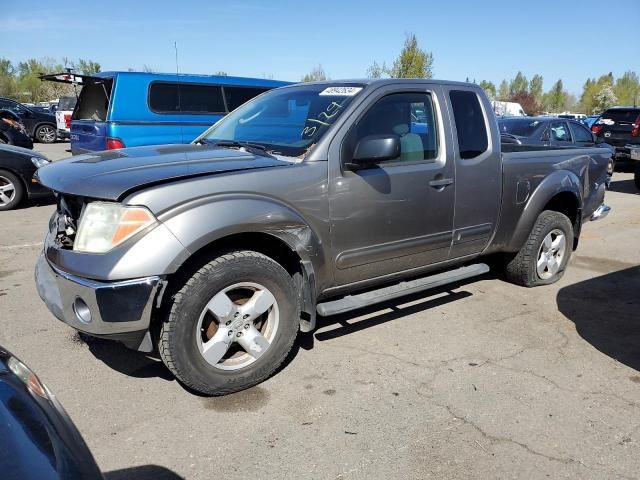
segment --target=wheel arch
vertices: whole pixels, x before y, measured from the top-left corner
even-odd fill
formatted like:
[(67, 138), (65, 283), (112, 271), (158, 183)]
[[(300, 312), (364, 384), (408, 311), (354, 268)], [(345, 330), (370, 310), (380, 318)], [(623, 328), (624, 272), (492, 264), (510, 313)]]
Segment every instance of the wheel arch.
[(569, 171), (556, 171), (545, 178), (538, 186), (530, 197), (515, 228), (514, 233), (508, 245), (508, 251), (518, 251), (525, 242), (538, 217), (542, 211), (549, 210), (560, 212), (567, 216), (573, 225), (574, 236), (573, 249), (577, 248), (582, 224), (582, 197), (580, 193), (580, 180), (575, 174)]
[(243, 249), (257, 251), (277, 261), (291, 274), (298, 290), (302, 315), (300, 323), (302, 331), (307, 332), (315, 328), (315, 307), (318, 277), (326, 278), (323, 246), (320, 237), (298, 212), (271, 199), (244, 197), (219, 199), (161, 215), (160, 219), (178, 239), (190, 254), (173, 275), (185, 275), (224, 251)]

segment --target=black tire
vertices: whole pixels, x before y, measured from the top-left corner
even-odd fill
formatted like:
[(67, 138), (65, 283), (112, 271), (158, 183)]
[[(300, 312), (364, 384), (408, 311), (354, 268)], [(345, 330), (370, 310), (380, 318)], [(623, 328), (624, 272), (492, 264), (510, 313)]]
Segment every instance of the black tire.
[(56, 142), (57, 136), (56, 127), (52, 125), (48, 124), (44, 124), (37, 127), (34, 133), (34, 140), (44, 144), (51, 144)]
[[(283, 267), (269, 257), (253, 251), (234, 251), (220, 256), (206, 264), (188, 279), (170, 299), (169, 311), (160, 328), (158, 347), (163, 362), (179, 381), (195, 391), (212, 396), (222, 395), (246, 389), (263, 381), (273, 374), (286, 358), (292, 347), (299, 329), (299, 307), (292, 278)], [(278, 304), (279, 322), (275, 335), (268, 349), (250, 365), (234, 370), (222, 370), (213, 366), (206, 361), (198, 349), (196, 331), (200, 316), (208, 302), (219, 292), (230, 286), (242, 282), (260, 283), (271, 291)]]
[[(559, 280), (563, 275), (572, 252), (574, 234), (571, 222), (567, 216), (559, 212), (546, 210), (542, 212), (538, 217), (525, 243), (520, 250), (506, 265), (505, 273), (509, 282), (519, 285), (529, 287), (552, 284)], [(536, 266), (542, 243), (547, 235), (557, 229), (564, 233), (566, 241), (565, 252), (560, 263), (558, 271), (549, 278), (545, 279), (539, 277)]]
[(21, 180), (14, 174), (8, 171), (0, 169), (0, 186), (2, 186), (8, 181), (13, 185), (14, 189), (13, 199), (6, 203), (0, 199), (0, 211), (12, 210), (18, 206), (23, 201), (25, 194), (25, 189)]
[(634, 172), (634, 181), (636, 188), (640, 190), (640, 161), (636, 164)]

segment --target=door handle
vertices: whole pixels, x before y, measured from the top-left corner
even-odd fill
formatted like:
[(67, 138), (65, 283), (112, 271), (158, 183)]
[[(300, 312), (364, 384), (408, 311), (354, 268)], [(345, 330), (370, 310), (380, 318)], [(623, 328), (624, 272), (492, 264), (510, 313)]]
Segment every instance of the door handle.
[(439, 179), (433, 180), (429, 182), (429, 185), (436, 188), (445, 187), (454, 183), (454, 179), (452, 178), (441, 178)]

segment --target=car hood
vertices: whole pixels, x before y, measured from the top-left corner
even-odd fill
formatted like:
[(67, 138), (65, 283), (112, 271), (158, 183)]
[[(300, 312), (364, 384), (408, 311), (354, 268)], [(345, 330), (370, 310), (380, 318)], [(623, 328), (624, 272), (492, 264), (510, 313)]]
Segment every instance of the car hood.
[(138, 147), (79, 155), (68, 159), (55, 162), (38, 170), (37, 177), (42, 184), (55, 191), (68, 194), (107, 200), (119, 200), (128, 193), (148, 186), (191, 177), (260, 168), (291, 166), (293, 162), (252, 154), (242, 150), (202, 145), (188, 144)]

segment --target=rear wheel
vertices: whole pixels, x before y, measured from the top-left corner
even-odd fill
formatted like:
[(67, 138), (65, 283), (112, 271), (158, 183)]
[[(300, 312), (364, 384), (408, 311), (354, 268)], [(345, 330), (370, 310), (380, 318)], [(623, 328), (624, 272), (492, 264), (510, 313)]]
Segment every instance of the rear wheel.
[(38, 127), (35, 132), (35, 139), (41, 143), (50, 144), (55, 142), (57, 137), (56, 129), (51, 125), (46, 124)]
[(299, 327), (299, 312), (292, 278), (277, 262), (259, 253), (250, 251), (236, 251), (221, 256), (203, 266), (191, 277), (173, 297), (170, 312), (160, 328), (159, 351), (165, 364), (182, 383), (199, 392), (210, 395), (222, 395), (248, 388), (268, 378), (284, 360), (291, 349)]
[(24, 186), (18, 177), (12, 173), (5, 170), (0, 170), (0, 211), (10, 210), (18, 206), (22, 201), (24, 197)]
[(572, 252), (573, 236), (573, 228), (571, 222), (567, 216), (559, 212), (553, 211), (543, 211), (538, 217), (527, 240), (520, 250), (509, 262), (506, 267), (506, 275), (508, 280), (513, 283), (529, 287), (554, 283), (562, 277)]

